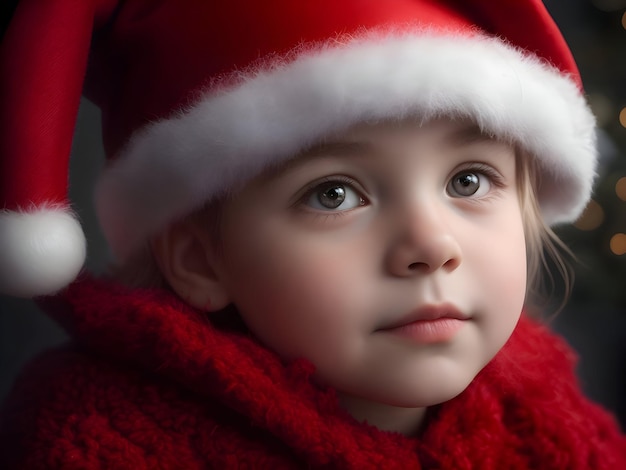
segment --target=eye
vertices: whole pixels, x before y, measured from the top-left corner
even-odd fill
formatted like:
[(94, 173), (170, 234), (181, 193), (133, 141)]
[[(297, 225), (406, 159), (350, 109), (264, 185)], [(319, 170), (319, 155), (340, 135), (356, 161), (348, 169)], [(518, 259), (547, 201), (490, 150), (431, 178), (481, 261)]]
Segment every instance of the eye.
[(478, 171), (467, 170), (455, 174), (448, 184), (447, 187), (447, 191), (450, 196), (459, 198), (474, 197), (481, 197), (487, 194), (491, 188), (491, 183), (488, 176), (483, 173)]
[(316, 210), (329, 211), (344, 211), (356, 208), (365, 204), (364, 200), (360, 195), (349, 183), (340, 181), (328, 181), (317, 185), (307, 192), (303, 200), (304, 204)]

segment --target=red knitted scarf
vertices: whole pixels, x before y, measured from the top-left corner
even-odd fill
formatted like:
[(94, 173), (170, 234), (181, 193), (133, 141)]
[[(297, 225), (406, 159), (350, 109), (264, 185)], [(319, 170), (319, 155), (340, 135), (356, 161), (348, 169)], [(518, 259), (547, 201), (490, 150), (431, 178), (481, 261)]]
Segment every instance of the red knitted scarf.
[(69, 288), (64, 295), (46, 300), (45, 309), (66, 328), (78, 345), (43, 357), (23, 376), (6, 408), (2, 439), (4, 456), (12, 467), (37, 468), (229, 468), (248, 465), (254, 468), (355, 468), (527, 469), (531, 468), (604, 469), (626, 468), (626, 441), (609, 415), (582, 397), (572, 370), (573, 359), (567, 347), (544, 327), (523, 317), (508, 344), (459, 397), (430, 409), (423, 435), (412, 439), (356, 422), (339, 408), (334, 391), (320, 388), (312, 381), (313, 365), (303, 360), (286, 365), (247, 334), (232, 329), (215, 327), (203, 314), (192, 309), (168, 292), (156, 290), (127, 290), (117, 285), (84, 277)]

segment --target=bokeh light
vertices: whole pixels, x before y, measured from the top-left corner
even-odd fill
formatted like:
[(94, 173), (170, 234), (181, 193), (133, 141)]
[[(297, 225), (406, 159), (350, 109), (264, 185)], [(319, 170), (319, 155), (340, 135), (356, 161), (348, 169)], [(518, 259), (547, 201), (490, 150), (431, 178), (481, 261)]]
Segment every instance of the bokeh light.
[(618, 233), (613, 235), (610, 241), (610, 248), (612, 252), (616, 255), (622, 255), (626, 254), (626, 234), (622, 233)]
[(615, 191), (620, 200), (626, 201), (626, 177), (621, 177), (616, 183), (615, 187)]
[(626, 107), (624, 107), (621, 111), (619, 115), (619, 120), (621, 125), (626, 128)]
[(600, 226), (604, 220), (605, 216), (604, 211), (600, 205), (595, 201), (591, 200), (579, 218), (575, 223), (575, 227), (581, 230), (586, 231), (594, 230)]

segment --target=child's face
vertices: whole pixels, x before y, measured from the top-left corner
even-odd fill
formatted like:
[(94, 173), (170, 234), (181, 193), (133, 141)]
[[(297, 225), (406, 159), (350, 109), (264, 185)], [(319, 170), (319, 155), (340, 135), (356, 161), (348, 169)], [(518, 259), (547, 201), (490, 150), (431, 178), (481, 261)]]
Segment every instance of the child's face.
[[(253, 333), (266, 345), (285, 358), (305, 357), (316, 365), (319, 379), (337, 389), (347, 403), (351, 397), (402, 407), (423, 407), (446, 401), (461, 392), (507, 341), (521, 313), (526, 287), (526, 254), (521, 212), (517, 194), (515, 156), (512, 147), (480, 135), (470, 123), (441, 120), (421, 126), (408, 123), (358, 127), (305, 155), (273, 175), (261, 177), (246, 186), (224, 210), (224, 251), (219, 270), (230, 297)], [(418, 323), (402, 329), (398, 326), (439, 315), (462, 318)]]

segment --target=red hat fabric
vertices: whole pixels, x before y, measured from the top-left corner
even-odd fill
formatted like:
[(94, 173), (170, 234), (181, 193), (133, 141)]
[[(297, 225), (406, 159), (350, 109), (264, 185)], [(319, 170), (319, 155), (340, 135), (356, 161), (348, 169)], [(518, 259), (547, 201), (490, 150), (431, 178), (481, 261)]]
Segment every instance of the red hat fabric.
[(548, 223), (574, 220), (589, 199), (596, 166), (594, 119), (584, 99), (578, 71), (567, 46), (540, 0), (447, 0), (341, 0), (245, 0), (210, 2), (200, 0), (124, 1), (21, 0), (0, 51), (1, 87), (0, 189), (4, 211), (0, 216), (0, 291), (25, 296), (51, 294), (73, 280), (84, 260), (84, 239), (67, 200), (68, 158), (80, 95), (83, 90), (102, 109), (104, 143), (110, 161), (96, 188), (96, 204), (102, 228), (115, 256), (126, 259), (153, 233), (219, 195), (233, 190), (269, 166), (289, 158), (323, 138), (362, 121), (441, 116), (470, 117), (484, 130), (516, 143), (538, 160), (543, 172), (539, 202)]

